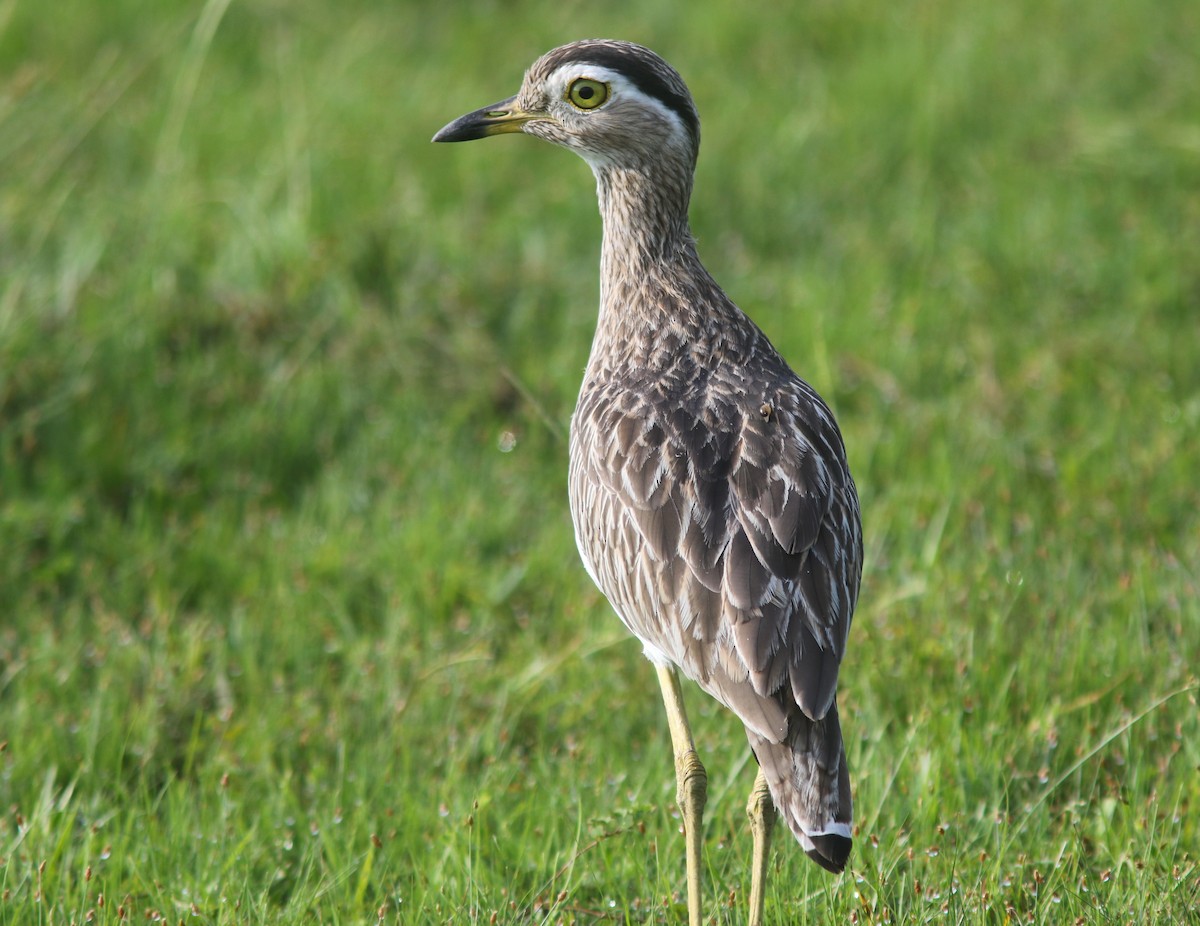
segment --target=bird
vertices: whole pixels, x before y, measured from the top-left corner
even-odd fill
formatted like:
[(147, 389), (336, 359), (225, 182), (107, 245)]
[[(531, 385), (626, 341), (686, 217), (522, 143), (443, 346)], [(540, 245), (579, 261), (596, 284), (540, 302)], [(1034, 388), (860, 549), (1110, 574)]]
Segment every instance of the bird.
[(852, 797), (837, 703), (837, 682), (862, 578), (863, 546), (860, 507), (841, 432), (828, 405), (784, 360), (761, 329), (727, 296), (701, 262), (688, 217), (700, 139), (699, 115), (690, 91), (678, 72), (655, 52), (632, 42), (588, 38), (552, 49), (530, 65), (516, 95), (463, 115), (435, 133), (433, 142), (460, 142), (517, 132), (573, 150), (595, 174), (602, 228), (598, 321), (570, 429), (568, 497), (577, 546), (586, 570), (657, 671), (671, 735), (686, 851), (687, 900), (690, 926), (702, 923), (701, 867), (707, 780), (684, 709), (680, 673), (740, 718), (759, 768), (747, 805), (754, 840), (748, 921), (762, 922), (771, 833), (778, 815), (810, 857), (830, 872), (844, 871), (852, 845)]

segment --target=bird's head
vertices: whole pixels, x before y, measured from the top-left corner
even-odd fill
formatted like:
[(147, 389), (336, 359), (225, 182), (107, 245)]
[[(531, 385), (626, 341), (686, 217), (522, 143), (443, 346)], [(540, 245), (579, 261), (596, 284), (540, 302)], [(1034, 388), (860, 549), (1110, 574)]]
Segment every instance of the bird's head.
[(584, 40), (559, 47), (542, 56), (529, 68), (517, 95), (467, 114), (445, 126), (432, 139), (436, 142), (466, 141), (504, 133), (522, 132), (574, 150), (598, 172), (608, 168), (638, 168), (670, 158), (694, 168), (700, 137), (698, 115), (688, 89), (677, 72), (653, 51), (632, 43), (606, 40)]

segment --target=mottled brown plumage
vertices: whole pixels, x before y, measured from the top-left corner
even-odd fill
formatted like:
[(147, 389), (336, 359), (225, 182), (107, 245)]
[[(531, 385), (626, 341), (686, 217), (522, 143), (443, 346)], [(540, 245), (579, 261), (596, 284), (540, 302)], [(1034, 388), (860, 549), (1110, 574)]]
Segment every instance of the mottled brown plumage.
[[(462, 140), (515, 129), (576, 150), (595, 172), (604, 229), (599, 320), (570, 433), (570, 505), (580, 552), (588, 571), (654, 663), (674, 666), (741, 717), (774, 803), (805, 850), (826, 869), (841, 871), (850, 849), (851, 798), (836, 702), (836, 685), (859, 585), (863, 552), (858, 503), (839, 430), (825, 402), (789, 368), (759, 328), (723, 292), (700, 263), (688, 223), (688, 208), (699, 141), (699, 122), (690, 95), (678, 74), (651, 51), (628, 43), (593, 40), (557, 48), (534, 63), (516, 97), (464, 117), (444, 129), (434, 140)], [(583, 79), (593, 91), (573, 102)]]

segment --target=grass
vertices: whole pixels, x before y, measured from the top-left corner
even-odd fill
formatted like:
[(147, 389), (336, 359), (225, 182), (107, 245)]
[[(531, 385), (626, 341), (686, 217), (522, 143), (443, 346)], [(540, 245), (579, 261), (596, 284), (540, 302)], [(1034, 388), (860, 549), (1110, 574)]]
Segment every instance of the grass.
[[(869, 558), (841, 689), (860, 832), (848, 874), (831, 879), (781, 838), (766, 902), (773, 923), (1181, 923), (1200, 915), (1200, 729), (1196, 656), (1200, 649), (1200, 259), (1200, 13), (1193, 2), (815, 3), (748, 15), (718, 4), (381, 4), (353, 2), (60, 3), (53, 17), (30, 2), (0, 1), (0, 908), (0, 923), (679, 923), (684, 873), (667, 733), (651, 672), (577, 564), (565, 502), (565, 430), (595, 320), (598, 224), (587, 167), (566, 153), (517, 138), (435, 150), (427, 138), (450, 117), (513, 92), (525, 64), (560, 41), (596, 34), (639, 39), (664, 53), (690, 81), (706, 124), (692, 219), (709, 267), (838, 410), (863, 501)], [(754, 774), (738, 724), (692, 690), (690, 708), (712, 784), (706, 858), (711, 921), (743, 922), (750, 846), (741, 808)]]

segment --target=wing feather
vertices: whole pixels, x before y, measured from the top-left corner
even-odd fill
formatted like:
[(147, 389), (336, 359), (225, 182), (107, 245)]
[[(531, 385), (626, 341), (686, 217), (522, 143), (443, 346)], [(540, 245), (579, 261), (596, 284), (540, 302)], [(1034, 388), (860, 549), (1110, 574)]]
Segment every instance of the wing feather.
[[(648, 654), (664, 657), (737, 713), (752, 731), (771, 742), (780, 742), (793, 704), (811, 721), (820, 721), (834, 705), (838, 672), (858, 590), (862, 553), (856, 494), (847, 470), (842, 442), (831, 414), (814, 392), (788, 371), (768, 387), (739, 382), (744, 394), (732, 408), (728, 392), (664, 408), (661, 395), (639, 397), (627, 389), (619, 396), (581, 396), (571, 440), (606, 450), (599, 454), (572, 453), (573, 465), (589, 468), (583, 481), (609, 496), (602, 519), (571, 501), (580, 548), (590, 571), (625, 623), (645, 643)], [(596, 526), (606, 518), (623, 521), (621, 529)], [(612, 556), (612, 537), (630, 548)]]

